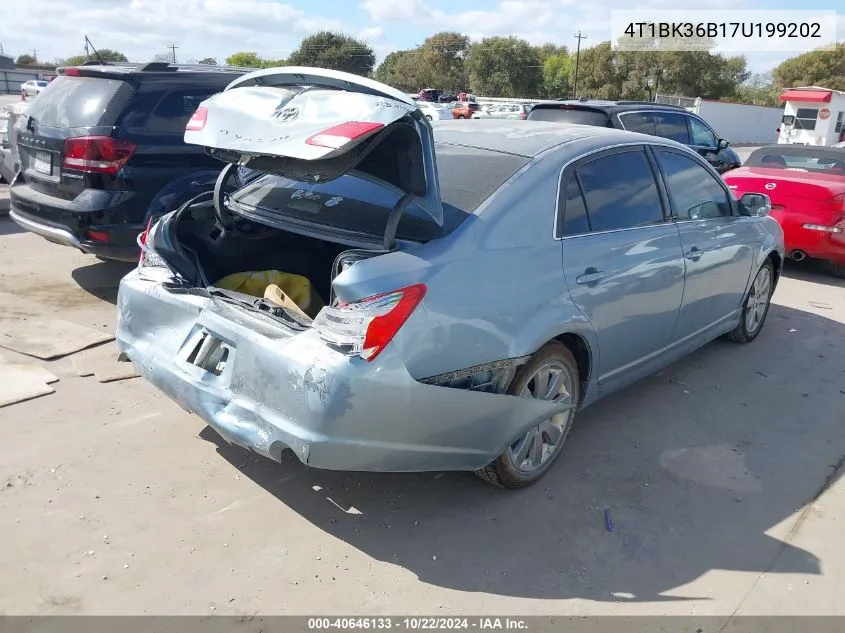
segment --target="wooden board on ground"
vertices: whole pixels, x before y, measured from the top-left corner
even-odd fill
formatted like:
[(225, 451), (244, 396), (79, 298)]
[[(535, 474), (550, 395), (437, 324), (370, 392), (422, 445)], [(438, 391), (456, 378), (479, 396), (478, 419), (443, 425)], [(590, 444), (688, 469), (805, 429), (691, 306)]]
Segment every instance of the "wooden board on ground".
[(0, 358), (0, 382), (4, 381), (11, 374), (18, 376), (29, 376), (36, 381), (48, 384), (58, 382), (59, 378), (54, 375), (45, 368), (39, 365), (33, 364), (23, 364), (2, 362)]
[(72, 363), (78, 375), (82, 377), (95, 376), (99, 382), (109, 382), (137, 377), (139, 376), (130, 362), (118, 362), (119, 353), (115, 345), (104, 345), (93, 349), (85, 351), (71, 358)]
[(46, 395), (54, 393), (54, 389), (48, 385), (26, 372), (8, 372), (0, 378), (0, 407), (2, 407)]
[(114, 339), (112, 334), (100, 331), (63, 320), (37, 319), (30, 319), (7, 328), (0, 335), (0, 346), (24, 354), (46, 360), (62, 357)]

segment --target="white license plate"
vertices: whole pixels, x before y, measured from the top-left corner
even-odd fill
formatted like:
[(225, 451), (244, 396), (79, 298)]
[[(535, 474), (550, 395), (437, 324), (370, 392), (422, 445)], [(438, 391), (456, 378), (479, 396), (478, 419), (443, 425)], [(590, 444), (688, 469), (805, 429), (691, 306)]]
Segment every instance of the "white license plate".
[(52, 155), (48, 152), (36, 151), (33, 163), (33, 167), (36, 172), (47, 174), (52, 174)]

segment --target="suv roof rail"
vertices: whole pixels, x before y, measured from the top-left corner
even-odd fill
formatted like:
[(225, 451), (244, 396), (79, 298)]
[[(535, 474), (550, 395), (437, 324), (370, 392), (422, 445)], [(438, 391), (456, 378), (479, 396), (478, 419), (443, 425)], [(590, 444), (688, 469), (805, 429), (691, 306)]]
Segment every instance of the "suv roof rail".
[(661, 103), (652, 101), (636, 100), (621, 100), (616, 102), (618, 106), (619, 105), (648, 105), (654, 107), (659, 107), (679, 109), (686, 110), (684, 106), (669, 104)]

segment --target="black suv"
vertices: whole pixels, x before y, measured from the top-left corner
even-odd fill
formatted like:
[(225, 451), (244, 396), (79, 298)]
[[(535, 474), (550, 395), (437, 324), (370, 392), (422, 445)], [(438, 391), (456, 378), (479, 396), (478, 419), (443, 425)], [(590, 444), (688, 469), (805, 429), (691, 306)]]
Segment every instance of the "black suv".
[(527, 116), (528, 120), (563, 122), (617, 128), (672, 139), (688, 146), (698, 152), (720, 173), (739, 167), (742, 161), (734, 150), (728, 148), (729, 142), (720, 138), (704, 120), (682, 107), (642, 101), (601, 101), (582, 98), (578, 100), (543, 102), (535, 104)]
[(59, 75), (31, 105), (17, 127), (20, 170), (10, 188), (11, 208), (10, 217), (23, 228), (58, 243), (71, 246), (104, 259), (138, 261), (137, 238), (149, 219), (174, 209), (197, 194), (212, 188), (224, 164), (206, 154), (203, 148), (183, 143), (186, 124), (202, 100), (221, 91), (247, 69), (155, 63), (90, 65), (59, 69)]

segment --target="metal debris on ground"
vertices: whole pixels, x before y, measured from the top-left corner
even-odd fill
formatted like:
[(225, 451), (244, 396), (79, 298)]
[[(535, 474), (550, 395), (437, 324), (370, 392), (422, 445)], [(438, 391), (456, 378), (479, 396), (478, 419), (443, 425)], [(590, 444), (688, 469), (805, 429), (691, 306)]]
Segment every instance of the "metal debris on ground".
[(114, 339), (114, 335), (67, 321), (47, 319), (30, 319), (11, 327), (0, 333), (0, 346), (24, 354), (45, 360), (50, 360), (68, 355)]
[(607, 532), (613, 532), (613, 525), (609, 508), (607, 508), (604, 513), (605, 523), (606, 528)]

